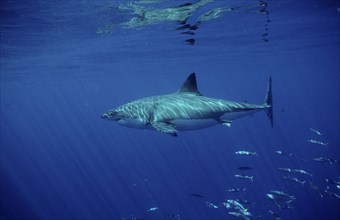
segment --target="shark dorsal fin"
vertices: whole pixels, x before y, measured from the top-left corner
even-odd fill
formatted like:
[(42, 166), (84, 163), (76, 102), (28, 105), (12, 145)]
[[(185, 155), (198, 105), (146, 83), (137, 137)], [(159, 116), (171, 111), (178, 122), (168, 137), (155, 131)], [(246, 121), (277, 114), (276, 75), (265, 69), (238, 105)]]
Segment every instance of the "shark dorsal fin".
[(178, 91), (178, 93), (193, 93), (197, 95), (201, 95), (201, 94), (198, 90), (197, 85), (195, 73), (191, 73), (187, 78), (181, 87)]

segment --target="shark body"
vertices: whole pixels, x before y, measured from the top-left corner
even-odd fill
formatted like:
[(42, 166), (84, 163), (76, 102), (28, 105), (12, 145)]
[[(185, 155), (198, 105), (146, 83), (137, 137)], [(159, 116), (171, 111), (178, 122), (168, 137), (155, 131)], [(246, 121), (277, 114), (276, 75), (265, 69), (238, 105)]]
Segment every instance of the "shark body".
[(108, 111), (100, 116), (104, 119), (115, 121), (121, 125), (134, 128), (147, 129), (151, 129), (174, 136), (177, 136), (178, 131), (192, 130), (205, 128), (220, 124), (230, 127), (233, 120), (262, 110), (266, 111), (273, 128), (273, 108), (271, 82), (270, 78), (267, 92), (264, 104), (259, 105), (241, 102), (230, 101), (203, 96), (199, 91), (197, 86), (195, 73), (191, 73), (188, 77), (180, 89), (174, 93), (165, 95), (148, 97), (136, 100), (123, 105)]

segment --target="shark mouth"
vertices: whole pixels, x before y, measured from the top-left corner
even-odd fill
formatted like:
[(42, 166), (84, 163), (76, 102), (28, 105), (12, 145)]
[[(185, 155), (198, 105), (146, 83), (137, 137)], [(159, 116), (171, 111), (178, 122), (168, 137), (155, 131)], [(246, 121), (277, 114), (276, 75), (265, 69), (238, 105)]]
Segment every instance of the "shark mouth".
[(117, 122), (118, 121), (122, 119), (119, 117), (112, 117), (112, 115), (105, 113), (100, 116), (100, 117), (107, 120), (113, 120)]

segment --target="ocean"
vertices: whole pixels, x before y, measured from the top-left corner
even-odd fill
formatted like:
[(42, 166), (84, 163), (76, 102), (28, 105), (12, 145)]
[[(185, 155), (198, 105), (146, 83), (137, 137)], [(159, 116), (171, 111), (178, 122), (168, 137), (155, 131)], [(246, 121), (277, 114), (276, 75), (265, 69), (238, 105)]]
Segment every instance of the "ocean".
[[(340, 105), (340, 1), (322, 1), (188, 0), (143, 0), (137, 1), (115, 0), (59, 0), (55, 1), (33, 0), (1, 0), (0, 5), (0, 74), (1, 78), (0, 177), (0, 219), (90, 219), (137, 220), (158, 219), (162, 220), (231, 219), (340, 219)], [(274, 128), (264, 111), (235, 120), (230, 127), (219, 125), (204, 129), (179, 132), (177, 137), (152, 130), (127, 128), (101, 118), (104, 112), (131, 101), (145, 97), (177, 92), (187, 76), (196, 72), (198, 89), (205, 96), (234, 101), (261, 104), (265, 99), (269, 78), (272, 78)]]

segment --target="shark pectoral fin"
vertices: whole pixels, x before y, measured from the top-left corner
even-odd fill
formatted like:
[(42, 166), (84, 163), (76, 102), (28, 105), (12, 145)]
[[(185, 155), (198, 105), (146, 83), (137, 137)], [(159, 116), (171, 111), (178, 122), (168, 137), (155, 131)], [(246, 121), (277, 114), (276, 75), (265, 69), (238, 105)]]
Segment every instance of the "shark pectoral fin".
[(177, 130), (175, 129), (173, 124), (162, 122), (155, 122), (153, 123), (152, 124), (153, 128), (154, 128), (158, 131), (164, 133), (169, 134), (173, 136), (177, 136)]
[(225, 126), (231, 127), (232, 121), (230, 120), (224, 120), (220, 122), (222, 123), (221, 124)]

